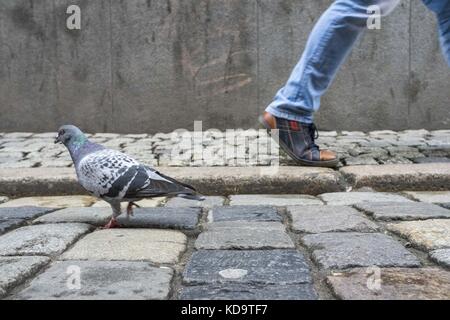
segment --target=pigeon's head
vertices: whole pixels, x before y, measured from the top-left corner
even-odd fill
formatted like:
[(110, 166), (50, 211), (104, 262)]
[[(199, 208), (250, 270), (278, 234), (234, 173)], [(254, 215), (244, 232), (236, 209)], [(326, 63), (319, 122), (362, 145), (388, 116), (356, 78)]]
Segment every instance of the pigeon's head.
[(84, 134), (80, 129), (75, 126), (71, 125), (64, 125), (59, 128), (57, 137), (56, 137), (54, 142), (57, 143), (61, 143), (67, 146), (68, 145), (72, 143), (77, 142), (85, 141), (86, 139), (85, 135)]

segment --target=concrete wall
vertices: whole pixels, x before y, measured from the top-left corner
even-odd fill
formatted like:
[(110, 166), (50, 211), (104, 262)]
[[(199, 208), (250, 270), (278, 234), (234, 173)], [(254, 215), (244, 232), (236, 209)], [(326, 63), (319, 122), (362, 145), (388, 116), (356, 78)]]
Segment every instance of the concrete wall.
[[(177, 128), (193, 129), (193, 120), (204, 120), (203, 128), (257, 127), (257, 117), (287, 78), (302, 51), (309, 32), (320, 15), (330, 4), (330, 0), (44, 0), (0, 0), (0, 131), (54, 131), (61, 123), (75, 123), (87, 131), (132, 132), (170, 131)], [(361, 130), (423, 128), (450, 128), (450, 73), (439, 50), (435, 19), (420, 1), (404, 0), (394, 13), (383, 21), (383, 30), (367, 32), (354, 51), (323, 101), (323, 106), (316, 118), (321, 129)], [(82, 30), (66, 30), (66, 9), (71, 4), (78, 4), (82, 11)]]

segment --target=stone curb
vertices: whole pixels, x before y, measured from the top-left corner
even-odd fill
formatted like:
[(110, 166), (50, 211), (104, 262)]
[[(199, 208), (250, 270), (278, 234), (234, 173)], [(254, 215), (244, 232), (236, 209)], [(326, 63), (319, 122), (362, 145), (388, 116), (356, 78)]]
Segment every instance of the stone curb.
[(430, 164), (407, 164), (375, 165), (351, 166), (340, 169), (340, 172), (348, 183), (355, 188), (370, 187), (378, 191), (400, 191), (404, 190), (425, 191), (441, 191), (450, 189), (450, 163), (434, 163)]
[[(274, 173), (266, 170), (275, 170), (265, 167), (161, 167), (157, 169), (166, 174), (187, 183), (194, 185), (198, 190), (206, 195), (257, 194), (305, 194), (316, 195), (324, 193), (345, 191), (348, 186), (355, 188), (370, 187), (378, 191), (425, 190), (429, 191), (450, 190), (450, 163), (434, 163), (432, 164), (413, 164), (352, 166), (343, 168), (338, 171), (324, 168), (292, 167), (286, 166), (278, 167)], [(0, 169), (0, 194), (13, 197), (57, 195), (72, 195), (85, 193), (76, 180), (74, 169), (70, 168), (28, 168), (24, 169)]]
[[(311, 194), (315, 195), (327, 192), (343, 191), (345, 188), (339, 172), (330, 169), (318, 168), (290, 167), (279, 167), (278, 172), (272, 175), (264, 171), (263, 167), (162, 167), (156, 169), (183, 182), (194, 185), (200, 192), (206, 195), (253, 194), (276, 193)], [(26, 169), (0, 169), (0, 194), (14, 197), (25, 196), (64, 195), (85, 194), (83, 190), (77, 183), (74, 168), (30, 168)]]

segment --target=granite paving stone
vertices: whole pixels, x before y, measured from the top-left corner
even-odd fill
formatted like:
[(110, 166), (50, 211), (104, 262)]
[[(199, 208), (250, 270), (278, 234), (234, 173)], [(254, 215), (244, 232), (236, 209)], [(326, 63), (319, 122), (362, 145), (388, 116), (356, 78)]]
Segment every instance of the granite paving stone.
[(53, 224), (26, 226), (14, 230), (4, 235), (0, 236), (0, 256), (44, 255), (55, 255), (60, 253), (63, 251), (78, 238), (82, 235), (88, 232), (91, 228), (89, 225), (77, 223), (68, 223), (66, 224)]
[(391, 223), (387, 225), (387, 229), (398, 234), (407, 239), (416, 246), (427, 251), (437, 249), (446, 248), (450, 248), (450, 220), (444, 219), (431, 219), (433, 220), (417, 221), (412, 221), (396, 223)]
[(43, 197), (27, 197), (15, 199), (2, 204), (0, 204), (0, 207), (13, 207), (30, 206), (45, 207), (54, 208), (77, 207), (85, 207), (90, 206), (96, 201), (96, 198), (89, 196), (47, 196)]
[(351, 157), (345, 158), (345, 163), (347, 166), (356, 165), (376, 165), (379, 163), (371, 156), (358, 156), (356, 157)]
[[(274, 153), (269, 150), (261, 150), (261, 147), (268, 147), (271, 139), (265, 132), (253, 130), (245, 130), (234, 133), (234, 137), (219, 131), (215, 136), (204, 132), (202, 149), (195, 151), (192, 158), (191, 143), (193, 133), (188, 131), (185, 137), (175, 133), (164, 134), (147, 137), (143, 135), (124, 135), (112, 133), (107, 136), (92, 136), (92, 140), (128, 153), (149, 164), (163, 166), (210, 166), (261, 165), (266, 166), (279, 160), (278, 152)], [(320, 144), (337, 149), (346, 165), (353, 164), (361, 165), (371, 163), (376, 166), (385, 163), (410, 163), (414, 162), (427, 163), (447, 161), (450, 154), (450, 136), (446, 133), (433, 133), (423, 134), (421, 129), (409, 132), (396, 132), (380, 134), (374, 131), (361, 136), (359, 132), (337, 133), (333, 136), (321, 136), (318, 140)], [(51, 138), (40, 135), (29, 138), (18, 138), (0, 137), (0, 163), (0, 168), (28, 168), (33, 166), (46, 167), (57, 167), (66, 166), (70, 160), (69, 154), (60, 146), (53, 146)], [(225, 146), (240, 146), (247, 143), (248, 147), (240, 157), (225, 152)], [(281, 165), (293, 164), (283, 155), (281, 159)], [(169, 156), (174, 150), (185, 158), (174, 158)], [(260, 154), (257, 158), (252, 151), (259, 145)]]
[(406, 191), (404, 193), (419, 201), (428, 203), (443, 204), (450, 204), (450, 191)]
[(183, 273), (183, 283), (192, 285), (231, 282), (275, 284), (285, 284), (308, 283), (312, 281), (310, 274), (310, 270), (303, 255), (295, 250), (201, 250), (194, 253), (190, 259)]
[(168, 200), (165, 206), (168, 207), (198, 207), (205, 208), (209, 209), (214, 207), (221, 206), (225, 203), (226, 198), (221, 196), (206, 196), (204, 201), (195, 201), (178, 197), (172, 198)]
[(364, 203), (356, 204), (355, 207), (374, 217), (377, 220), (383, 221), (402, 220), (420, 220), (442, 218), (450, 218), (450, 210), (441, 207), (430, 203), (408, 202), (403, 203), (387, 202), (385, 203), (381, 202), (373, 203)]
[(42, 216), (34, 220), (33, 223), (60, 223), (75, 222), (86, 223), (97, 226), (102, 226), (106, 224), (112, 216), (112, 212), (111, 208), (85, 207), (70, 207), (64, 209), (58, 210)]
[(9, 219), (7, 220), (0, 220), (0, 235), (8, 231), (18, 227), (26, 223), (24, 219)]
[(277, 285), (248, 284), (238, 283), (228, 283), (224, 284), (213, 284), (187, 287), (183, 287), (178, 299), (185, 300), (317, 300), (317, 295), (311, 284)]
[(358, 203), (371, 202), (410, 202), (412, 201), (400, 195), (390, 193), (380, 192), (339, 192), (335, 193), (326, 193), (319, 196), (328, 205), (353, 205)]
[(142, 208), (134, 209), (134, 216), (130, 217), (123, 215), (119, 216), (118, 221), (122, 227), (131, 228), (149, 228), (153, 227), (158, 228), (163, 228), (182, 229), (191, 230), (196, 228), (201, 215), (201, 208), (188, 207), (182, 208), (171, 208), (162, 207), (158, 208)]
[(36, 207), (30, 206), (24, 206), (20, 207), (0, 207), (0, 219), (1, 221), (13, 219), (13, 220), (18, 219), (24, 219), (22, 220), (32, 219), (43, 215), (50, 212), (55, 211), (55, 208)]
[(419, 260), (396, 240), (384, 234), (376, 233), (350, 233), (329, 233), (313, 234), (303, 237), (303, 242), (309, 249), (313, 251), (312, 255), (314, 260), (322, 267), (328, 269), (341, 269), (365, 266), (394, 267), (415, 267), (420, 266)]
[(436, 268), (383, 268), (379, 270), (379, 279), (375, 278), (375, 274), (371, 271), (365, 268), (358, 268), (347, 272), (335, 273), (328, 277), (327, 280), (338, 298), (348, 300), (446, 300), (450, 299), (450, 272)]
[(140, 261), (147, 261), (160, 264), (166, 263), (172, 264), (178, 261), (181, 254), (186, 248), (187, 237), (179, 231), (150, 229), (109, 229), (105, 230), (100, 230), (89, 234), (78, 242), (62, 256), (62, 260), (117, 260)]
[(276, 222), (254, 222), (234, 221), (232, 222), (215, 222), (208, 225), (208, 229), (200, 234), (195, 243), (196, 249), (266, 249), (289, 248), (294, 248), (294, 244), (286, 232), (283, 224)]
[[(145, 262), (115, 261), (60, 261), (55, 263), (47, 270), (32, 281), (24, 290), (13, 296), (14, 299), (29, 300), (86, 300), (158, 300), (167, 299), (170, 291), (170, 283), (174, 272), (168, 267), (154, 267)], [(80, 279), (79, 283), (72, 279), (74, 274), (80, 271)]]
[(417, 158), (413, 159), (413, 162), (416, 163), (450, 163), (450, 158), (444, 157), (424, 157), (420, 158)]
[(0, 204), (8, 201), (10, 199), (8, 197), (4, 196), (0, 196)]
[(351, 231), (360, 232), (374, 232), (379, 230), (379, 227), (356, 210), (347, 206), (297, 206), (293, 207), (289, 207), (287, 211), (292, 221), (292, 229), (297, 232), (313, 233), (334, 232), (347, 232)]
[[(134, 209), (134, 216), (128, 217), (124, 212), (117, 220), (121, 226), (127, 228), (147, 228), (154, 227), (184, 229), (194, 229), (197, 225), (201, 212), (200, 208), (162, 208), (140, 208)], [(97, 207), (85, 207), (77, 208), (73, 207), (60, 210), (43, 216), (35, 220), (34, 223), (52, 223), (75, 222), (81, 222), (91, 224), (97, 226), (104, 226), (110, 219), (112, 215), (111, 208)]]
[(50, 262), (50, 259), (46, 257), (30, 257), (32, 256), (25, 257), (21, 257), (16, 256), (12, 257), (0, 257), (0, 298), (6, 295), (9, 290), (23, 282), (29, 277), (36, 273), (41, 267)]
[(440, 265), (445, 267), (450, 268), (450, 249), (439, 249), (430, 252), (430, 258), (436, 262)]
[(247, 205), (276, 206), (282, 206), (305, 205), (323, 205), (322, 201), (313, 196), (307, 195), (248, 195), (230, 195), (230, 206), (240, 205), (238, 206)]
[(276, 207), (266, 206), (227, 206), (223, 207), (216, 207), (209, 211), (208, 217), (208, 221), (211, 222), (236, 221), (281, 221), (281, 217), (278, 213)]

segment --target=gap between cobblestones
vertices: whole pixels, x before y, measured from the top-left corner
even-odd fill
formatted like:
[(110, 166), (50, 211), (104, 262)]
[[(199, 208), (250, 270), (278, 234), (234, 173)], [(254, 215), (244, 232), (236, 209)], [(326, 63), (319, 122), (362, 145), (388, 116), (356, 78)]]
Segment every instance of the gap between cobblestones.
[(315, 290), (317, 294), (319, 300), (325, 300), (336, 299), (335, 295), (333, 294), (331, 289), (326, 283), (326, 276), (328, 271), (322, 270), (315, 264), (311, 257), (311, 251), (307, 247), (302, 244), (301, 239), (303, 233), (297, 233), (292, 230), (292, 221), (287, 213), (287, 206), (282, 208), (278, 208), (278, 212), (282, 218), (282, 223), (286, 226), (286, 231), (294, 243), (296, 250), (303, 254), (308, 265), (310, 269), (310, 273), (312, 278), (312, 283)]
[(206, 208), (202, 208), (202, 213), (195, 230), (189, 230), (191, 231), (184, 230), (182, 231), (187, 237), (186, 249), (181, 255), (178, 263), (173, 266), (174, 271), (174, 275), (171, 282), (170, 287), (169, 296), (169, 300), (177, 300), (179, 294), (183, 284), (182, 274), (186, 265), (194, 252), (195, 252), (195, 242), (199, 234), (204, 231), (204, 227), (207, 222), (208, 213), (210, 209)]

